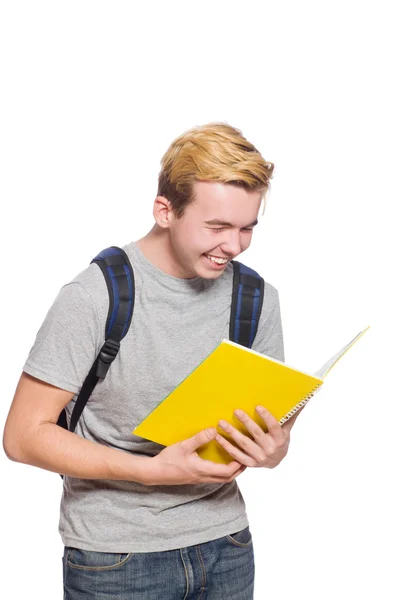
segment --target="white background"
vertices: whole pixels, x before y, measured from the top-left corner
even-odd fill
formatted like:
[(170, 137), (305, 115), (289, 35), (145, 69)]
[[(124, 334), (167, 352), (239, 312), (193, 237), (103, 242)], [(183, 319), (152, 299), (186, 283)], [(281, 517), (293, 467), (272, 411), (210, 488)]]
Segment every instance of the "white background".
[[(247, 470), (240, 478), (254, 537), (257, 570), (255, 599), (396, 599), (395, 575), (396, 496), (392, 486), (395, 473), (396, 371), (395, 215), (396, 197), (395, 44), (390, 2), (259, 2), (122, 2), (2, 1), (0, 14), (1, 88), (1, 173), (2, 338), (1, 349), (2, 396), (0, 415), (3, 426), (22, 367), (41, 322), (61, 286), (80, 272), (101, 249), (110, 245), (122, 245), (143, 236), (152, 225), (152, 210), (161, 158), (172, 140), (191, 126), (222, 120), (238, 128), (276, 167), (266, 211), (242, 260), (257, 270), (279, 290), (284, 332), (286, 363), (312, 373), (368, 324), (372, 327), (331, 372), (323, 388), (296, 421), (288, 458), (275, 470)], [(62, 595), (61, 557), (63, 548), (57, 529), (61, 484), (59, 476), (9, 461), (1, 454), (1, 587), (7, 599), (56, 599)]]

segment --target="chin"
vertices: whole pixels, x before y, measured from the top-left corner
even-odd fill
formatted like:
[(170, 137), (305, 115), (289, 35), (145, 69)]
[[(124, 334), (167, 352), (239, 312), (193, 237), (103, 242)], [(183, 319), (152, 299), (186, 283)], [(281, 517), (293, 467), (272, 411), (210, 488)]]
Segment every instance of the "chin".
[(204, 279), (211, 280), (217, 279), (218, 278), (222, 275), (223, 271), (222, 272), (218, 272), (210, 273), (207, 272), (203, 273), (197, 273), (198, 276)]

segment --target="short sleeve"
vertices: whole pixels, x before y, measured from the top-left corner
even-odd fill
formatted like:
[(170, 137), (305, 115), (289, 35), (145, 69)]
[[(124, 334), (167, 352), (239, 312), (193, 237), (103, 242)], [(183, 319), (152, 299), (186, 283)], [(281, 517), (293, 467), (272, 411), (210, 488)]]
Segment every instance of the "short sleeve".
[(262, 309), (257, 332), (252, 349), (256, 351), (281, 361), (285, 363), (284, 352), (284, 345), (279, 297), (278, 292), (271, 284), (266, 282)]
[(37, 378), (55, 386), (74, 393), (78, 393), (100, 349), (101, 337), (101, 330), (99, 323), (98, 312), (92, 298), (82, 285), (77, 282), (71, 282), (62, 287), (46, 316), (38, 332), (34, 343), (22, 370)]

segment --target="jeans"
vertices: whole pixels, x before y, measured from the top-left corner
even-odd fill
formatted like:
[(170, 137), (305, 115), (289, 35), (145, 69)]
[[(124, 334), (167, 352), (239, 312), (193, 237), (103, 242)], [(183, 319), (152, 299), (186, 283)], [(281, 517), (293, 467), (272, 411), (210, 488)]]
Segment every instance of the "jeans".
[(252, 600), (254, 588), (254, 556), (252, 539), (249, 526), (239, 532), (204, 543), (175, 550), (143, 553), (133, 553), (125, 554), (88, 551), (66, 546), (63, 558), (64, 600)]

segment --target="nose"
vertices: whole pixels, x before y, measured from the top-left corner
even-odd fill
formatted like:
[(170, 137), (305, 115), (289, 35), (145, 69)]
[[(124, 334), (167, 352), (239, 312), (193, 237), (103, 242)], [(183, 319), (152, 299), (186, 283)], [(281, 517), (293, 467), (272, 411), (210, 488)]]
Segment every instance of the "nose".
[(224, 253), (232, 256), (236, 256), (242, 252), (241, 232), (239, 230), (235, 231), (229, 229), (225, 234), (225, 239), (222, 241), (221, 248)]

